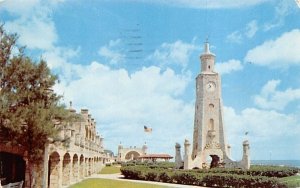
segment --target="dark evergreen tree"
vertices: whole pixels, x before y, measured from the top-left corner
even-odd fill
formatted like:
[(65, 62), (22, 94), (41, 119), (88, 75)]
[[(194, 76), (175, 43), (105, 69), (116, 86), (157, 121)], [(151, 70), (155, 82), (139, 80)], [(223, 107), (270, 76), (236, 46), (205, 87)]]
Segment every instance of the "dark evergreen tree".
[(61, 97), (54, 93), (51, 89), (57, 81), (57, 77), (51, 73), (44, 60), (34, 61), (24, 54), (24, 47), (17, 47), (17, 34), (8, 34), (1, 25), (0, 28), (0, 130), (1, 136), (7, 144), (16, 145), (25, 149), (30, 173), (32, 173), (33, 165), (42, 160), (44, 149), (46, 144), (59, 140), (58, 133), (62, 127), (63, 123), (70, 119), (68, 112), (59, 102)]

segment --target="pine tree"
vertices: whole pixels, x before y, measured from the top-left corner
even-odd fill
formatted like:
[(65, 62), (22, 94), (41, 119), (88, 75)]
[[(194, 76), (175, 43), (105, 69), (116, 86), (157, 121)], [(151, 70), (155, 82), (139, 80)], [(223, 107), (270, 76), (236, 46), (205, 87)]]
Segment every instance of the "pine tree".
[(3, 137), (6, 144), (16, 145), (25, 149), (27, 156), (28, 166), (31, 174), (34, 163), (42, 160), (45, 145), (51, 142), (59, 140), (58, 133), (61, 128), (54, 122), (62, 122), (58, 125), (60, 126), (69, 119), (68, 112), (59, 102), (61, 97), (54, 93), (51, 89), (57, 81), (57, 76), (53, 75), (44, 60), (36, 62), (24, 54), (24, 48), (17, 45), (17, 34), (7, 34), (2, 25), (0, 28), (0, 135)]

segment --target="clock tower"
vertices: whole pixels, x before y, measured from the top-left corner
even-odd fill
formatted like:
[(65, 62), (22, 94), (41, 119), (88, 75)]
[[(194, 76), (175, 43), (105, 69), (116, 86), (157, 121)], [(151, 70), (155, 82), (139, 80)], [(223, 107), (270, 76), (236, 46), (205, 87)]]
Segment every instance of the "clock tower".
[(215, 64), (215, 55), (209, 51), (209, 43), (205, 41), (204, 50), (200, 57), (201, 63), (201, 71), (196, 78), (196, 92), (195, 113), (194, 122), (192, 153), (190, 153), (190, 142), (185, 139), (184, 146), (184, 154), (183, 161), (181, 157), (180, 144), (176, 143), (176, 152), (175, 161), (178, 168), (182, 167), (182, 163), (184, 169), (203, 168), (209, 168), (222, 166), (226, 168), (235, 168), (250, 169), (250, 150), (249, 141), (245, 140), (243, 143), (243, 158), (239, 161), (234, 161), (229, 157), (230, 152), (229, 150), (230, 146), (226, 144), (226, 140), (223, 119), (223, 110), (221, 90), (221, 82), (220, 75), (214, 70)]
[(194, 126), (193, 143), (192, 158), (200, 157), (202, 162), (208, 164), (213, 156), (218, 156), (218, 162), (223, 162), (224, 157), (226, 157), (228, 152), (224, 134), (223, 115), (223, 110), (221, 92), (221, 82), (220, 75), (214, 70), (215, 64), (215, 55), (211, 53), (209, 47), (209, 43), (205, 42), (204, 48), (204, 52), (200, 55), (201, 65), (201, 70), (200, 74), (196, 78), (196, 96), (195, 111)]

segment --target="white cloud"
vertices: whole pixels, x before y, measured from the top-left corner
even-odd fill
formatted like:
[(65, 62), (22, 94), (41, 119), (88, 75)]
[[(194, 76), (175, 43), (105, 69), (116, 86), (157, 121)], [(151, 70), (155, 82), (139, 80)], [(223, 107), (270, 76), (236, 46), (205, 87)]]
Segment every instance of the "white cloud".
[(264, 30), (267, 31), (275, 28), (280, 27), (284, 25), (286, 16), (287, 16), (293, 12), (296, 8), (295, 3), (294, 1), (290, 1), (282, 0), (278, 3), (276, 4), (275, 11), (275, 15), (273, 16), (274, 18), (271, 22), (267, 23), (264, 24)]
[[(224, 107), (225, 125), (225, 129), (227, 130), (228, 142), (232, 147), (232, 152), (235, 159), (240, 159), (242, 154), (242, 141), (246, 139), (250, 140), (251, 154), (251, 159), (269, 159), (269, 152), (271, 151), (275, 152), (274, 159), (287, 159), (287, 156), (291, 156), (290, 160), (291, 159), (300, 157), (300, 152), (295, 150), (294, 148), (289, 147), (290, 143), (297, 141), (297, 137), (299, 133), (300, 129), (299, 119), (297, 115), (293, 114), (287, 114), (279, 113), (275, 111), (261, 110), (253, 108), (247, 108), (238, 113), (231, 107)], [(279, 147), (285, 147), (284, 152), (277, 148)], [(249, 136), (245, 136), (245, 132), (249, 132)]]
[(255, 96), (254, 99), (255, 104), (264, 109), (270, 109), (281, 110), (285, 109), (286, 106), (292, 102), (296, 101), (300, 99), (300, 89), (293, 89), (289, 88), (284, 91), (278, 91), (277, 88), (279, 85), (281, 81), (279, 80), (269, 80), (263, 87), (260, 94)]
[[(194, 0), (155, 0), (149, 1), (145, 0), (137, 1), (139, 2), (150, 3), (154, 3), (172, 6), (183, 7), (194, 8), (201, 9), (210, 8), (208, 9), (228, 8), (239, 8), (244, 7), (257, 5), (268, 1), (270, 0), (250, 0), (246, 1), (226, 0), (221, 0), (223, 1), (217, 0), (210, 0), (206, 1)], [(137, 0), (133, 0), (135, 1)]]
[[(16, 18), (11, 21), (5, 22), (5, 28), (10, 32), (18, 33), (19, 37), (18, 42), (22, 45), (27, 47), (28, 49), (41, 50), (43, 58), (47, 61), (49, 67), (53, 70), (58, 71), (62, 73), (61, 78), (68, 80), (72, 79), (75, 76), (72, 72), (70, 68), (71, 64), (69, 63), (72, 58), (76, 57), (79, 53), (80, 47), (76, 49), (61, 47), (56, 45), (58, 38), (54, 21), (52, 19), (52, 11), (56, 8), (55, 7), (66, 0), (40, 1), (42, 0), (11, 0), (3, 3), (3, 9), (16, 16)], [(73, 65), (74, 67), (77, 65)]]
[(300, 29), (295, 29), (285, 33), (276, 39), (267, 41), (260, 45), (248, 51), (244, 61), (248, 62), (252, 62), (255, 64), (263, 66), (268, 66), (271, 68), (276, 68), (287, 67), (291, 65), (296, 65), (300, 64), (300, 54), (298, 49), (300, 49)]
[(3, 2), (0, 8), (0, 10), (3, 9), (9, 12), (14, 14), (23, 16), (26, 15), (31, 14), (35, 8), (36, 7), (40, 5), (40, 0), (8, 0)]
[(66, 1), (67, 0), (4, 0), (1, 5), (0, 7), (0, 11), (4, 10), (10, 13), (18, 16), (30, 18), (33, 14), (34, 15), (38, 14), (42, 16), (47, 14), (53, 10), (56, 6)]
[(67, 48), (61, 47), (56, 47), (52, 49), (45, 51), (42, 56), (46, 61), (50, 69), (56, 73), (60, 73), (59, 78), (67, 82), (77, 78), (76, 72), (73, 71), (74, 67), (80, 67), (80, 65), (72, 64), (71, 61), (78, 56), (80, 52), (80, 48), (74, 49)]
[(57, 4), (63, 2), (59, 0), (53, 1), (29, 0), (10, 0), (4, 2), (2, 7), (1, 5), (0, 10), (4, 10), (8, 12), (16, 17), (14, 20), (6, 22), (5, 27), (8, 31), (16, 33), (20, 36), (18, 42), (22, 45), (28, 46), (26, 47), (30, 49), (48, 50), (54, 48), (54, 44), (57, 42), (58, 38), (56, 31), (55, 25), (51, 17), (52, 12)]
[(121, 44), (121, 40), (119, 39), (115, 40), (111, 40), (108, 45), (103, 46), (99, 49), (98, 53), (99, 55), (104, 57), (106, 61), (113, 65), (124, 62), (125, 60), (125, 55), (120, 52)]
[(19, 41), (21, 45), (26, 45), (28, 48), (33, 49), (39, 49), (46, 50), (50, 49), (54, 47), (54, 43), (56, 42), (58, 37), (56, 33), (54, 24), (51, 20), (38, 18), (34, 16), (34, 17), (27, 19), (19, 18), (21, 19), (14, 20), (16, 21), (7, 22), (5, 26), (7, 30), (15, 32), (20, 36)]
[(178, 40), (173, 43), (164, 43), (157, 49), (156, 49), (154, 53), (147, 58), (157, 63), (164, 67), (165, 66), (176, 65), (184, 68), (188, 65), (189, 59), (192, 53), (199, 47), (192, 43), (187, 43), (180, 41), (182, 40)]
[(250, 39), (254, 37), (256, 33), (259, 29), (258, 25), (256, 20), (253, 20), (249, 22), (243, 29), (235, 31), (231, 33), (226, 37), (226, 41), (233, 43), (238, 43), (238, 44), (242, 43), (245, 38), (246, 38)]
[(240, 61), (238, 60), (232, 59), (226, 62), (217, 63), (215, 66), (217, 72), (221, 74), (228, 74), (234, 71), (238, 71), (243, 69), (243, 67)]
[(241, 32), (239, 31), (235, 31), (231, 33), (226, 37), (226, 41), (233, 43), (242, 43), (243, 36)]
[[(119, 142), (130, 145), (137, 144), (141, 145), (146, 141), (153, 152), (166, 152), (172, 154), (174, 149), (175, 142), (181, 142), (185, 138), (191, 135), (194, 110), (193, 104), (184, 102), (180, 97), (183, 95), (190, 80), (190, 75), (176, 74), (173, 70), (168, 68), (164, 71), (158, 67), (153, 66), (144, 68), (129, 74), (127, 70), (123, 69), (113, 69), (97, 62), (92, 62), (90, 65), (84, 66), (71, 67), (73, 73), (79, 77), (69, 82), (62, 81), (54, 88), (59, 93), (64, 94), (66, 102), (72, 100), (75, 107), (86, 107), (90, 109), (93, 116), (99, 121), (98, 124), (101, 134), (109, 139), (104, 142), (109, 148), (115, 150), (116, 146)], [(148, 135), (143, 132), (143, 125), (147, 125), (153, 128), (152, 134)], [(165, 146), (161, 146), (161, 143), (169, 143)]]
[(245, 34), (247, 38), (252, 38), (256, 33), (258, 31), (258, 27), (257, 22), (256, 20), (252, 20), (252, 21), (248, 23), (245, 30)]

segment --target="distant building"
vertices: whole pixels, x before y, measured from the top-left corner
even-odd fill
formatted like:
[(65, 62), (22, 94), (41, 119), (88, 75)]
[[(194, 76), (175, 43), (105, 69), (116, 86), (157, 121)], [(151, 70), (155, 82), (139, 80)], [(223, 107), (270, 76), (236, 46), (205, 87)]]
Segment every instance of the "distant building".
[(168, 161), (173, 158), (173, 157), (168, 154), (147, 154), (147, 150), (148, 148), (146, 144), (146, 143), (140, 148), (139, 148), (135, 146), (132, 147), (132, 146), (126, 148), (125, 149), (121, 143), (118, 147), (118, 152), (117, 161), (119, 162), (138, 161), (151, 161), (155, 162), (164, 161)]
[(161, 162), (165, 162), (168, 161), (173, 158), (173, 157), (168, 154), (145, 154), (147, 155), (143, 155), (137, 158), (140, 160), (143, 161)]
[[(71, 140), (68, 148), (61, 143), (50, 144), (45, 146), (44, 155), (44, 160), (35, 164), (34, 169), (34, 188), (60, 188), (80, 181), (84, 178), (90, 176), (91, 174), (99, 172), (107, 160), (109, 160), (110, 156), (104, 153), (103, 143), (103, 139), (96, 131), (96, 123), (89, 113), (87, 109), (82, 109), (79, 114), (83, 119), (76, 122), (64, 126), (60, 133), (60, 137), (63, 139), (67, 138)], [(19, 183), (23, 183), (23, 187), (29, 187), (29, 179), (28, 168), (26, 164), (26, 153), (21, 147), (8, 145), (0, 137), (0, 176), (1, 184), (4, 185), (15, 182)], [(70, 113), (77, 113), (74, 109), (70, 108)], [(58, 121), (56, 125), (60, 125)]]
[(104, 150), (104, 153), (107, 155), (108, 159), (107, 163), (112, 164), (112, 163), (117, 161), (117, 157), (113, 155), (115, 154), (110, 150)]
[(121, 143), (120, 144), (118, 147), (118, 152), (117, 161), (120, 162), (125, 162), (134, 160), (138, 160), (140, 156), (145, 155), (147, 154), (147, 150), (148, 148), (146, 144), (146, 142), (141, 148), (135, 147), (137, 146), (131, 146), (126, 148), (125, 149)]

